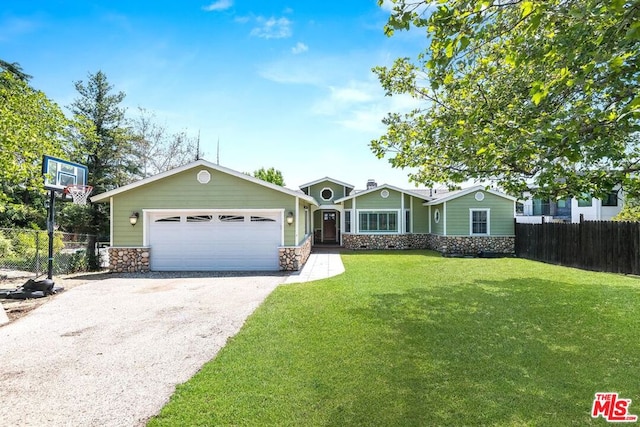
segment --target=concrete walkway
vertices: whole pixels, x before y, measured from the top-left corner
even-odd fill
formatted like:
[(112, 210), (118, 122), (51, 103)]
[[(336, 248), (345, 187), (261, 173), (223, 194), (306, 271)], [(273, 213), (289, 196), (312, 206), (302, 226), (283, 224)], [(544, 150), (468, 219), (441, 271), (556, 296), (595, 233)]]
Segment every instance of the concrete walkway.
[(301, 271), (292, 274), (283, 282), (286, 284), (298, 283), (319, 280), (335, 276), (344, 273), (345, 269), (338, 250), (332, 250), (323, 249), (312, 252), (307, 262)]

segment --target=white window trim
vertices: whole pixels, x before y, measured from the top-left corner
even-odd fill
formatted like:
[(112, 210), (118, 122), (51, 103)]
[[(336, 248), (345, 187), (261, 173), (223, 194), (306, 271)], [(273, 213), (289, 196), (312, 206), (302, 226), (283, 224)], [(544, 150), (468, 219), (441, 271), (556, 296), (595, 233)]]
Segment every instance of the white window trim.
[[(399, 222), (405, 220), (401, 215), (401, 211), (397, 209), (359, 209), (355, 210), (358, 221), (357, 226), (358, 226), (356, 234), (361, 234), (365, 235), (370, 234), (401, 234), (400, 230), (401, 228)], [(396, 212), (396, 219), (397, 231), (368, 231), (370, 230), (362, 231), (360, 229), (360, 221), (359, 221), (361, 213), (368, 213), (366, 212), (377, 213), (383, 213)], [(352, 227), (353, 225), (353, 217), (352, 219)]]
[[(491, 235), (490, 226), (490, 208), (470, 208), (469, 211), (469, 235), (472, 236), (489, 236)], [(477, 212), (475, 211), (485, 211), (487, 214), (487, 232), (485, 233), (473, 233), (473, 212)]]
[[(332, 188), (328, 187), (324, 187), (320, 192), (320, 198), (324, 201), (330, 201), (332, 200), (334, 196), (334, 192)], [(325, 190), (329, 190), (331, 192), (331, 196), (328, 198), (324, 198), (322, 194)]]

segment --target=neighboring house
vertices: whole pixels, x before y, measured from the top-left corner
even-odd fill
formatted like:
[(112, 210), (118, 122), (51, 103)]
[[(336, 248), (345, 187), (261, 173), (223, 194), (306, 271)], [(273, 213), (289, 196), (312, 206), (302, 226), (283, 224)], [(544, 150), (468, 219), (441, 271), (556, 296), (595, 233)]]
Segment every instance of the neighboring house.
[(115, 271), (179, 270), (194, 271), (219, 270), (299, 270), (307, 260), (313, 245), (329, 244), (342, 246), (348, 249), (392, 249), (429, 248), (448, 254), (477, 254), (481, 252), (513, 253), (514, 244), (514, 224), (515, 198), (477, 186), (458, 191), (439, 193), (433, 190), (405, 190), (386, 184), (378, 186), (372, 181), (368, 181), (366, 190), (358, 191), (350, 184), (327, 177), (302, 185), (299, 191), (281, 187), (203, 160), (199, 160), (186, 165), (92, 197), (92, 202), (111, 203), (110, 268)]
[(613, 191), (606, 198), (602, 200), (588, 196), (581, 198), (569, 198), (557, 200), (543, 200), (531, 197), (527, 194), (522, 202), (518, 203), (518, 207), (516, 211), (516, 221), (520, 223), (564, 222), (579, 223), (581, 219), (589, 221), (610, 220), (621, 211), (624, 203), (622, 191)]

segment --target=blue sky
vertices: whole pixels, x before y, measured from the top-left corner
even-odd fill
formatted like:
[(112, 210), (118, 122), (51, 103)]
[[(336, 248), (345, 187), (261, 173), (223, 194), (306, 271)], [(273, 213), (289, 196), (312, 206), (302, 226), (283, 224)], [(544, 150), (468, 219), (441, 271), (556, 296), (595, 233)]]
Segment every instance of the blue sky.
[(326, 176), (363, 188), (368, 178), (410, 189), (406, 171), (392, 169), (385, 160), (377, 160), (368, 147), (370, 140), (385, 133), (381, 120), (389, 111), (405, 111), (420, 104), (405, 96), (386, 97), (371, 67), (390, 64), (399, 56), (414, 56), (426, 46), (425, 36), (415, 33), (399, 33), (388, 39), (382, 32), (389, 13), (388, 7), (378, 7), (376, 0), (308, 1), (185, 0), (179, 1), (96, 1), (16, 0), (3, 2), (0, 8), (0, 58), (9, 62), (18, 62), (26, 73), (33, 76), (31, 84), (65, 109), (77, 95), (73, 83), (102, 69), (115, 89), (126, 93), (124, 104), (132, 117), (140, 106), (154, 112), (159, 122), (172, 131), (186, 130), (193, 137), (200, 132), (201, 146), (207, 160), (216, 161), (216, 143), (220, 140), (220, 164), (239, 171), (251, 172), (261, 167), (274, 167), (282, 171), (288, 187), (295, 188), (301, 184)]

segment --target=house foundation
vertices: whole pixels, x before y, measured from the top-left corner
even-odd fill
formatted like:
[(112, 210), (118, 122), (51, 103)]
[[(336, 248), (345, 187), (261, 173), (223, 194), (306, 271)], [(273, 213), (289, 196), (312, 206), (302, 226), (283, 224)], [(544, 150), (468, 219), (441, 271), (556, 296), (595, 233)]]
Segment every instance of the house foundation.
[(431, 234), (393, 234), (385, 235), (343, 234), (343, 244), (346, 249), (357, 250), (371, 250), (394, 249), (400, 250), (413, 249), (427, 249), (434, 250), (446, 255), (460, 254), (465, 255), (475, 255), (483, 253), (515, 254), (515, 237), (511, 236), (443, 236)]
[(307, 261), (310, 255), (312, 246), (312, 240), (311, 235), (307, 236), (302, 244), (298, 246), (280, 247), (279, 250), (279, 266), (281, 271), (300, 271)]
[(108, 247), (109, 263), (109, 270), (112, 272), (149, 272), (150, 248), (144, 247)]

